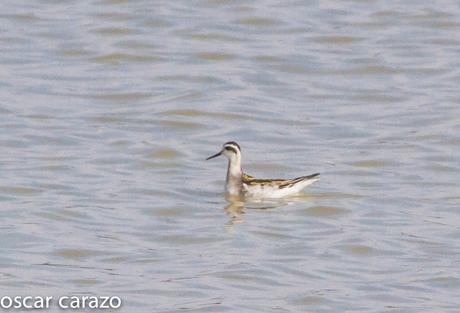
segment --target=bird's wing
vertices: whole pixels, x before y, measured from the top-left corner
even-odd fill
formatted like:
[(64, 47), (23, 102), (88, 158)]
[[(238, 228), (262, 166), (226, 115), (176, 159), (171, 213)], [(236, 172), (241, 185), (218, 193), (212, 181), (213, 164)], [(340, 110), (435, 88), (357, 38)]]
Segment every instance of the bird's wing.
[(281, 190), (282, 188), (291, 187), (300, 182), (312, 180), (318, 180), (320, 176), (319, 172), (314, 174), (305, 176), (298, 177), (293, 179), (286, 180), (278, 185)]
[(244, 173), (242, 178), (242, 182), (245, 184), (250, 185), (257, 185), (255, 184), (264, 185), (273, 185), (280, 184), (284, 182), (288, 182), (288, 180), (280, 179), (257, 179), (252, 176), (249, 175)]

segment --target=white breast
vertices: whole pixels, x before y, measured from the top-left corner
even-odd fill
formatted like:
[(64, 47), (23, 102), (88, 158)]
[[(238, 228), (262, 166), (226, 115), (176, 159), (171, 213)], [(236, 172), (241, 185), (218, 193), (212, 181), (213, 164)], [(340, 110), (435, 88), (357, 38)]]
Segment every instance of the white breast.
[(240, 195), (241, 190), (238, 184), (235, 184), (230, 182), (226, 184), (225, 192), (230, 195), (234, 195), (236, 196)]

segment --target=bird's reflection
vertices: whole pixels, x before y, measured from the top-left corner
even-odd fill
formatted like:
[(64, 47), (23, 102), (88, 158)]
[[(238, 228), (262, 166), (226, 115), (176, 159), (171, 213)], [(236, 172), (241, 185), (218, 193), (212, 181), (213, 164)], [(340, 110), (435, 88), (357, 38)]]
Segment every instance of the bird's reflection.
[(261, 200), (244, 198), (239, 196), (232, 196), (226, 195), (225, 199), (229, 202), (224, 208), (224, 210), (230, 219), (225, 225), (230, 226), (244, 222), (244, 215), (247, 210), (264, 210), (275, 209), (286, 205), (290, 203), (289, 201), (277, 199), (275, 200)]
[(237, 196), (226, 195), (225, 198), (229, 203), (227, 206), (225, 206), (224, 210), (230, 218), (230, 219), (226, 224), (231, 226), (232, 225), (238, 224), (243, 222), (244, 220), (242, 215), (244, 214), (245, 204), (243, 197)]
[(224, 209), (230, 219), (229, 220), (226, 224), (228, 225), (232, 225), (239, 224), (243, 222), (244, 222), (243, 216), (245, 212), (244, 211), (245, 207), (244, 206), (244, 202), (230, 202)]

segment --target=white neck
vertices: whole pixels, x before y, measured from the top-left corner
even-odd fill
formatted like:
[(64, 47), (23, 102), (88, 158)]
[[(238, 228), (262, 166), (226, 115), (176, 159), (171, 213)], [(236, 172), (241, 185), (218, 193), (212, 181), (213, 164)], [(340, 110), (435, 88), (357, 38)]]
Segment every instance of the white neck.
[(228, 164), (228, 168), (226, 182), (226, 193), (233, 195), (240, 195), (242, 188), (242, 176), (243, 174), (241, 166), (241, 159), (240, 155), (233, 155), (229, 160)]

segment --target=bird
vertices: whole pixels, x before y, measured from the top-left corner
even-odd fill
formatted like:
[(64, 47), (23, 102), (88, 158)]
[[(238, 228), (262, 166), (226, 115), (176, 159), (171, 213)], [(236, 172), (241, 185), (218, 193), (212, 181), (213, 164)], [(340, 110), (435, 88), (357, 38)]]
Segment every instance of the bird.
[(320, 173), (297, 177), (292, 179), (257, 179), (243, 172), (241, 164), (242, 157), (240, 145), (234, 141), (230, 141), (223, 144), (223, 148), (217, 153), (207, 158), (206, 161), (222, 155), (228, 158), (228, 165), (225, 189), (226, 196), (249, 198), (273, 198), (281, 198), (298, 193), (306, 187), (320, 179)]

